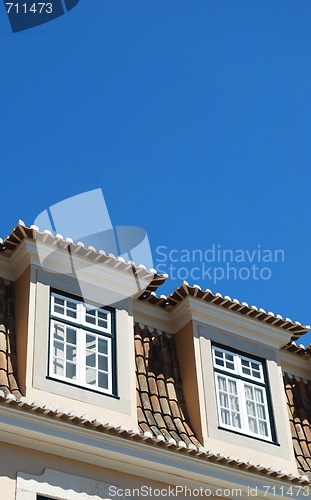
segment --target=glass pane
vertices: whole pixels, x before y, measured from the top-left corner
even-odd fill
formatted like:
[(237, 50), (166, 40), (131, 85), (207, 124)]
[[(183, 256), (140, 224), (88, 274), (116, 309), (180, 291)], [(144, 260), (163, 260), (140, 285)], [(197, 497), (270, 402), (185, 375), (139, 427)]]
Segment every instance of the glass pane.
[(95, 317), (96, 313), (96, 310), (94, 309), (87, 309), (86, 312), (87, 315)]
[(98, 368), (101, 370), (108, 372), (108, 358), (105, 356), (98, 356)]
[(102, 327), (103, 328), (107, 328), (108, 324), (107, 321), (100, 319), (98, 321), (98, 326)]
[(264, 403), (263, 395), (263, 391), (261, 389), (257, 388), (255, 388), (255, 397), (256, 401), (260, 403)]
[(259, 371), (259, 364), (254, 362), (251, 362), (251, 365), (253, 369)]
[(236, 396), (237, 392), (237, 386), (236, 382), (230, 379), (228, 381), (229, 391), (231, 394), (235, 394)]
[(98, 310), (98, 316), (99, 318), (107, 320), (108, 314), (106, 312)]
[(96, 354), (89, 351), (86, 351), (86, 365), (90, 367), (96, 367)]
[(222, 366), (223, 368), (224, 364), (224, 361), (221, 359), (216, 358), (215, 361), (215, 362), (218, 366)]
[(220, 404), (222, 407), (229, 408), (229, 405), (228, 398), (227, 394), (220, 392), (219, 396), (220, 400)]
[(63, 344), (59, 342), (54, 341), (54, 343), (53, 348), (54, 346), (53, 352), (54, 356), (61, 357), (59, 358), (64, 358), (64, 344)]
[(86, 367), (86, 383), (92, 385), (96, 385), (96, 370), (91, 368)]
[(260, 372), (254, 371), (253, 374), (253, 376), (257, 378), (261, 378)]
[(222, 377), (218, 376), (218, 384), (219, 390), (222, 390), (227, 391), (226, 383), (226, 379)]
[(67, 309), (67, 316), (69, 317), (76, 318), (76, 312), (69, 309)]
[(95, 325), (96, 323), (96, 318), (88, 315), (86, 315), (86, 323), (87, 321), (90, 325), (91, 324)]
[(221, 420), (223, 424), (230, 425), (230, 415), (228, 410), (222, 409), (221, 410)]
[(251, 416), (256, 416), (255, 408), (255, 404), (253, 402), (249, 401), (247, 401), (246, 404), (247, 410), (247, 414)]
[(239, 405), (238, 398), (235, 396), (230, 396), (230, 407), (232, 410), (239, 411)]
[(88, 335), (87, 333), (86, 338), (86, 347), (89, 349), (95, 350), (96, 346), (96, 337), (92, 335)]
[(257, 422), (255, 418), (249, 417), (248, 419), (250, 431), (254, 433), (258, 433)]
[(67, 301), (67, 307), (71, 309), (76, 310), (77, 308), (77, 304), (73, 302), (69, 301)]
[(55, 305), (54, 308), (54, 312), (55, 312), (59, 314), (64, 314), (64, 308), (60, 307)]
[(54, 358), (53, 361), (53, 370), (54, 374), (56, 374), (62, 376), (64, 375), (64, 361), (59, 359)]
[(100, 372), (98, 374), (98, 386), (105, 389), (108, 389), (108, 374)]
[(66, 332), (66, 339), (68, 343), (76, 345), (76, 330), (71, 328), (67, 327)]
[(72, 379), (76, 379), (76, 366), (75, 364), (67, 363), (66, 366), (66, 377)]
[(242, 372), (247, 375), (251, 375), (251, 372), (249, 368), (243, 367), (242, 368)]
[(64, 299), (58, 298), (59, 297), (54, 297), (54, 303), (60, 305), (64, 305)]
[(108, 354), (108, 344), (107, 340), (100, 338), (98, 340), (98, 352), (102, 354)]
[(62, 325), (58, 324), (54, 324), (54, 339), (59, 340), (64, 340), (64, 327)]
[(233, 362), (233, 358), (234, 359), (232, 355), (228, 354), (224, 355), (226, 356), (226, 360), (228, 360), (232, 362)]
[(232, 424), (234, 427), (241, 428), (241, 426), (240, 415), (238, 413), (234, 413), (233, 411), (232, 416)]
[(258, 417), (264, 420), (266, 420), (266, 418), (265, 407), (262, 405), (258, 404), (256, 405), (257, 407), (257, 413)]
[(233, 370), (235, 369), (233, 368), (235, 368), (233, 363), (229, 362), (226, 362), (226, 368)]
[(67, 345), (66, 350), (66, 359), (70, 361), (76, 362), (76, 347)]
[(244, 386), (245, 393), (245, 397), (248, 399), (254, 400), (253, 394), (253, 390), (251, 386), (247, 385)]
[(268, 436), (268, 431), (266, 422), (259, 421), (259, 431), (261, 435)]

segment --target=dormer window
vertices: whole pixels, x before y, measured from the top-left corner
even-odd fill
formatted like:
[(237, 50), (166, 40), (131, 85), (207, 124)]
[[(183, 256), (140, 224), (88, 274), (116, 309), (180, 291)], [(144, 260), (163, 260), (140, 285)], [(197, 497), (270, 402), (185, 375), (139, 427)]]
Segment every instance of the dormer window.
[(272, 436), (271, 421), (269, 413), (267, 390), (267, 385), (265, 377), (263, 360), (253, 359), (238, 353), (229, 351), (213, 345), (212, 349), (219, 424), (220, 427), (269, 441), (273, 440)]
[(82, 301), (52, 291), (51, 297), (50, 334), (49, 377), (90, 389), (109, 394), (114, 394), (114, 327), (114, 311), (110, 309), (95, 307)]

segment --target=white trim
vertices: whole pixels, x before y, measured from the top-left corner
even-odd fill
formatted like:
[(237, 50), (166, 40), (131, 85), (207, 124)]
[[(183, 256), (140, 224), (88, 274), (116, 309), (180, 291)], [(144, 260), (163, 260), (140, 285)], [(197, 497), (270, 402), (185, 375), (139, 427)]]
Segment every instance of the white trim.
[[(165, 449), (156, 447), (106, 434), (101, 433), (31, 414), (0, 405), (0, 441), (47, 453), (68, 458), (130, 474), (142, 478), (152, 479), (174, 485), (183, 485), (194, 488), (201, 486), (208, 488), (220, 487), (225, 488), (241, 488), (243, 498), (247, 496), (248, 488), (257, 488), (257, 498), (274, 500), (283, 498), (279, 489), (284, 483), (272, 479), (268, 476), (256, 475), (236, 468), (224, 466), (191, 457), (184, 453), (173, 453)], [(275, 494), (265, 494), (264, 486), (275, 487)], [(299, 495), (294, 498), (303, 500), (304, 495)], [(289, 488), (291, 483), (285, 483)]]
[[(80, 387), (84, 387), (91, 390), (95, 390), (105, 394), (113, 394), (112, 351), (112, 343), (111, 318), (112, 314), (110, 310), (102, 309), (107, 315), (107, 328), (87, 324), (85, 318), (88, 304), (80, 300), (72, 299), (65, 294), (60, 294), (52, 291), (50, 299), (51, 309), (49, 340), (49, 376), (54, 379), (65, 381)], [(96, 374), (96, 384), (91, 384), (87, 383), (86, 378), (87, 365), (86, 364), (86, 336), (88, 335), (95, 337), (96, 346), (100, 339), (104, 339), (107, 343), (107, 353), (108, 371), (106, 372), (98, 368), (98, 349), (94, 352), (96, 360), (94, 369)], [(67, 350), (66, 329), (70, 328), (76, 332), (76, 341), (75, 345), (76, 351), (76, 358), (75, 362), (68, 361), (66, 354)], [(60, 340), (58, 341), (54, 339), (55, 325), (59, 325), (64, 328), (64, 341)], [(71, 302), (77, 305), (76, 310), (76, 318), (66, 315), (67, 301)], [(108, 388), (103, 388), (98, 383), (99, 373), (107, 373), (108, 381)], [(59, 307), (64, 307), (64, 315), (55, 311), (55, 297), (64, 301), (64, 305)], [(67, 362), (75, 366), (76, 370), (75, 378), (68, 377), (66, 374)], [(63, 358), (60, 356), (56, 356), (54, 352), (55, 342), (59, 342), (64, 347)], [(58, 359), (63, 362), (63, 367), (64, 371), (63, 375), (55, 373), (54, 366)]]

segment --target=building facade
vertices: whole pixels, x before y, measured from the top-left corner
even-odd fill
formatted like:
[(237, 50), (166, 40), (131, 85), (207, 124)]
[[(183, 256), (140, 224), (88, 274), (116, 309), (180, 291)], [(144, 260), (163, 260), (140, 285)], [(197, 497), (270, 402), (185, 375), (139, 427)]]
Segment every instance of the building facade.
[[(166, 277), (106, 254), (32, 227), (28, 228), (20, 221), (0, 248), (0, 388), (1, 498), (8, 500), (76, 499), (83, 500), (169, 496), (182, 498), (216, 496), (220, 498), (250, 497), (267, 498), (303, 498), (311, 496), (311, 366), (311, 349), (297, 346), (296, 342), (309, 328), (300, 324), (238, 301), (184, 283), (169, 296), (157, 296), (156, 291)], [(137, 284), (148, 283), (132, 294), (133, 276)]]

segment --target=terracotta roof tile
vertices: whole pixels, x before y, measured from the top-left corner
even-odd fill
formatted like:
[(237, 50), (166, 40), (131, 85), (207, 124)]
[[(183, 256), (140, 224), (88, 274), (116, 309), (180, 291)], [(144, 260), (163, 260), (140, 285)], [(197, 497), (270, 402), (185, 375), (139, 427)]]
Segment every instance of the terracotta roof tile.
[(255, 306), (250, 306), (244, 302), (240, 303), (237, 299), (232, 299), (227, 296), (223, 296), (219, 293), (212, 293), (210, 289), (203, 290), (197, 285), (190, 286), (185, 280), (178, 289), (177, 287), (172, 294), (156, 296), (155, 292), (147, 289), (142, 292), (138, 300), (147, 302), (154, 306), (165, 309), (169, 312), (181, 302), (186, 296), (195, 297), (203, 301), (213, 304), (218, 307), (222, 307), (266, 323), (289, 331), (292, 334), (291, 339), (293, 341), (297, 340), (301, 335), (307, 332), (310, 328), (308, 325), (304, 326), (298, 322), (294, 322), (288, 318), (282, 318), (282, 316), (271, 312), (267, 312), (262, 309)]
[(13, 393), (18, 400), (21, 396), (16, 375), (16, 347), (15, 330), (14, 283), (8, 282), (1, 278), (0, 279), (0, 389), (6, 394)]
[[(167, 439), (173, 438), (177, 442), (183, 441), (188, 444), (192, 443), (196, 446), (201, 446), (190, 426), (187, 415), (181, 383), (181, 378), (178, 360), (177, 350), (174, 338), (163, 333), (160, 335), (156, 330), (136, 324), (135, 331), (136, 364), (137, 370), (139, 411), (138, 412), (139, 423), (142, 430), (146, 431), (146, 423), (148, 423), (150, 432), (154, 435), (162, 434)], [(141, 346), (144, 345), (145, 356), (143, 358)], [(147, 379), (143, 374), (147, 373)]]
[(311, 479), (311, 381), (294, 377), (284, 373), (284, 383), (289, 413), (290, 425), (292, 436), (294, 451), (297, 463), (297, 467), (300, 473), (305, 474)]

